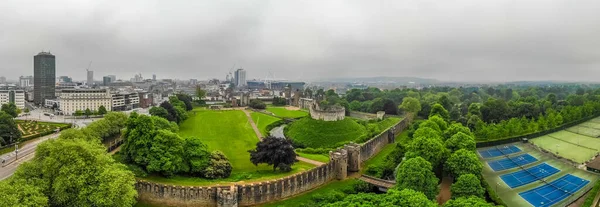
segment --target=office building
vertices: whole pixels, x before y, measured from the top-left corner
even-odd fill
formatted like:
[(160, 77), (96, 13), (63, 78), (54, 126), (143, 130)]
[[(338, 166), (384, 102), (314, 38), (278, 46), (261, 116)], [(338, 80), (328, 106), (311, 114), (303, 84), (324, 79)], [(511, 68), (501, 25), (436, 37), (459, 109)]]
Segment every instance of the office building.
[(45, 99), (55, 99), (56, 68), (55, 70), (55, 56), (48, 52), (41, 52), (34, 56), (34, 104), (41, 105), (45, 103)]
[(98, 109), (100, 106), (104, 106), (108, 111), (112, 111), (112, 98), (110, 93), (108, 89), (63, 89), (59, 97), (60, 106), (59, 108), (63, 114), (70, 115), (74, 113), (79, 110), (82, 111), (89, 109), (93, 111)]
[(87, 70), (87, 78), (86, 85), (89, 86), (93, 86), (94, 84), (93, 75), (93, 71)]
[(72, 83), (72, 78), (71, 78), (67, 76), (61, 76), (57, 79), (59, 79), (59, 83)]
[(107, 86), (114, 81), (110, 76), (104, 76), (103, 79), (103, 85), (106, 86)]
[(190, 79), (189, 84), (190, 85), (194, 85), (192, 86), (197, 85), (198, 81), (197, 79)]
[(0, 89), (0, 105), (11, 103), (15, 104), (17, 108), (22, 109), (26, 108), (25, 107), (25, 91), (20, 89), (4, 87)]
[(6, 81), (7, 83), (6, 77), (2, 76), (0, 78), (0, 84), (6, 84)]
[(237, 87), (243, 87), (247, 85), (246, 78), (246, 71), (243, 69), (239, 69), (235, 71), (234, 78), (235, 81), (234, 82)]
[(33, 80), (33, 76), (20, 76), (19, 79), (19, 86), (25, 88), (23, 87), (28, 87), (32, 86), (34, 81)]
[(156, 74), (153, 74), (153, 79), (152, 77), (153, 81), (156, 81)]
[(114, 92), (110, 95), (112, 95), (112, 110), (117, 111), (122, 111), (131, 110), (139, 107), (139, 105), (140, 101), (138, 92), (132, 92), (120, 91), (118, 92)]

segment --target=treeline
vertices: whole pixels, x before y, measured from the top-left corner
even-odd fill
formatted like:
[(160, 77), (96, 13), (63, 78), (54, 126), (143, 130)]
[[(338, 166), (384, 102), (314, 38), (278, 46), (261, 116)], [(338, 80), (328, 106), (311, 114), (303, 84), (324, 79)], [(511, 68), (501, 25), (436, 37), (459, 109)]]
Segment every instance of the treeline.
[(6, 180), (0, 182), (0, 206), (133, 206), (136, 202), (137, 193), (134, 188), (135, 180), (134, 176), (125, 165), (115, 162), (107, 152), (105, 147), (99, 143), (104, 138), (118, 135), (120, 128), (125, 125), (126, 115), (122, 113), (108, 113), (105, 119), (99, 120), (82, 129), (69, 129), (62, 132), (58, 139), (46, 141), (38, 145), (34, 158), (30, 161), (20, 165), (15, 174)]
[(150, 174), (156, 174), (167, 177), (175, 175), (181, 175), (197, 177), (202, 177), (212, 179), (229, 177), (232, 171), (232, 167), (227, 157), (221, 151), (208, 151), (207, 146), (197, 137), (182, 137), (176, 133), (179, 131), (178, 125), (188, 118), (188, 113), (193, 109), (192, 100), (188, 95), (182, 94), (178, 94), (175, 96), (170, 97), (168, 101), (161, 103), (160, 107), (153, 107), (150, 111), (151, 116), (140, 115), (133, 113), (127, 121), (126, 128), (123, 133), (123, 144), (119, 159), (128, 166), (137, 176), (144, 177)]
[(379, 167), (369, 167), (368, 172), (373, 170), (378, 171), (378, 176), (382, 178), (396, 178), (396, 186), (385, 194), (377, 194), (365, 193), (348, 196), (343, 200), (326, 206), (437, 206), (436, 197), (440, 191), (438, 185), (444, 173), (457, 178), (451, 188), (453, 199), (447, 202), (444, 206), (495, 206), (485, 201), (485, 189), (482, 184), (483, 180), (481, 174), (483, 167), (476, 154), (475, 138), (468, 128), (459, 123), (449, 124), (447, 120), (437, 114), (433, 114), (427, 120), (414, 122), (409, 129), (409, 140), (404, 144), (398, 143), (394, 151), (387, 156), (385, 162)]

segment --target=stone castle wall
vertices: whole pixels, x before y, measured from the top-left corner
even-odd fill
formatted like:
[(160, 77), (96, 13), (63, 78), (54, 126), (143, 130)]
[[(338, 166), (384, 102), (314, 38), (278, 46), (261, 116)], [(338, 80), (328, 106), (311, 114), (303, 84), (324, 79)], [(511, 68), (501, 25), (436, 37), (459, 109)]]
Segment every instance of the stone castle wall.
[(221, 207), (246, 206), (251, 206), (288, 198), (302, 193), (315, 188), (335, 179), (341, 180), (346, 178), (349, 172), (359, 172), (362, 162), (377, 154), (386, 145), (395, 141), (395, 136), (399, 135), (406, 127), (409, 120), (405, 119), (394, 126), (363, 144), (347, 144), (343, 148), (330, 153), (330, 162), (326, 164), (301, 173), (289, 176), (284, 178), (252, 184), (241, 185), (202, 187), (187, 187), (158, 184), (141, 180), (136, 183), (135, 187), (138, 192), (139, 200), (163, 206), (217, 206)]
[(334, 109), (326, 110), (321, 110), (316, 104), (312, 104), (309, 110), (311, 117), (316, 120), (333, 121), (335, 121), (344, 120), (345, 116), (345, 108)]

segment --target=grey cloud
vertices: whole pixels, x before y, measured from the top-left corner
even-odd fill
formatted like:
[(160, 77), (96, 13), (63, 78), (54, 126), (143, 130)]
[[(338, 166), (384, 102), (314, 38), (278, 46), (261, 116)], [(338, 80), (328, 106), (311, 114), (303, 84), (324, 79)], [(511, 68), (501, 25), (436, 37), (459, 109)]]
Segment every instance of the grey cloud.
[(57, 57), (57, 74), (84, 79), (84, 69), (91, 60), (97, 80), (104, 75), (115, 74), (121, 78), (128, 78), (139, 72), (149, 77), (154, 73), (161, 77), (185, 79), (191, 78), (206, 79), (214, 77), (223, 78), (233, 64), (246, 68), (250, 78), (265, 78), (271, 71), (277, 78), (296, 79), (308, 79), (367, 76), (416, 76), (459, 81), (559, 80), (593, 81), (599, 76), (600, 40), (600, 2), (588, 0), (574, 2), (565, 0), (523, 1), (500, 0), (484, 1), (465, 0), (455, 1), (281, 1), (118, 1), (73, 1), (5, 0), (0, 2), (0, 72), (10, 79), (32, 73), (32, 56), (41, 50), (51, 50)]

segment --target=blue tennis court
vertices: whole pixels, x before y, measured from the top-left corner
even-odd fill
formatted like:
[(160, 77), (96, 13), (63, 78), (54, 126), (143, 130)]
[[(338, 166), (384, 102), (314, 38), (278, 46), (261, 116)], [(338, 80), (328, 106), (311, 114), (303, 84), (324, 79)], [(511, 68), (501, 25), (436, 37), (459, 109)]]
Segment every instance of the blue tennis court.
[(536, 207), (542, 207), (551, 206), (556, 203), (568, 197), (582, 188), (591, 181), (586, 180), (570, 174), (568, 174), (556, 180), (555, 180), (548, 184), (532, 189), (528, 191), (519, 193), (519, 195), (532, 205)]
[(500, 176), (503, 181), (511, 188), (513, 188), (525, 185), (546, 177), (550, 176), (556, 173), (560, 172), (560, 170), (555, 168), (550, 165), (543, 163), (526, 169), (511, 173), (502, 175)]
[(478, 151), (480, 155), (484, 158), (488, 158), (501, 156), (518, 152), (519, 152), (522, 150), (517, 147), (513, 145), (509, 146), (506, 146), (483, 150)]
[(487, 162), (490, 167), (495, 171), (499, 171), (513, 168), (531, 163), (532, 163), (537, 161), (537, 159), (529, 154), (524, 154), (517, 156), (508, 158), (500, 159), (502, 160), (489, 161)]

